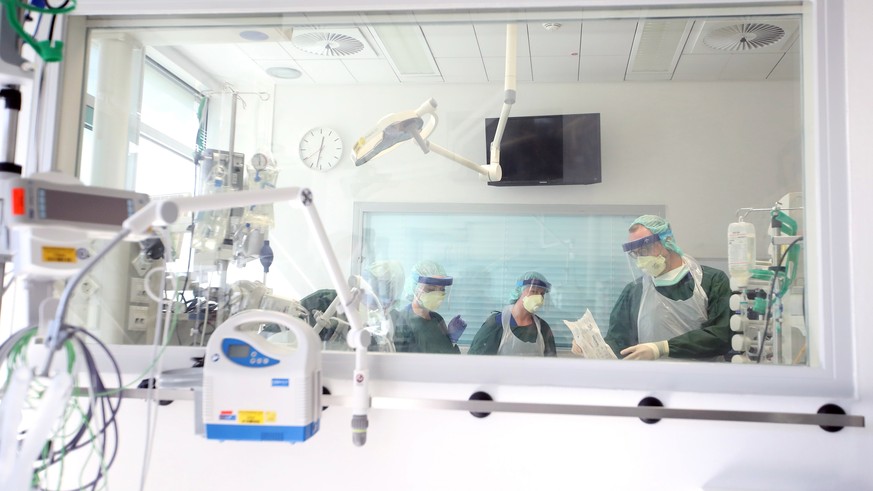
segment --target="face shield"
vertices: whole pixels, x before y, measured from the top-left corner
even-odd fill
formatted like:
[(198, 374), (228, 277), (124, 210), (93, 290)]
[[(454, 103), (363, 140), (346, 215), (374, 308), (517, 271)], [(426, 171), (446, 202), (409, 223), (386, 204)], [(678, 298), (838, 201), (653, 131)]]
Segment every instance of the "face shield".
[(387, 310), (393, 307), (399, 295), (396, 286), (392, 280), (388, 279), (380, 279), (364, 274), (363, 277), (371, 289), (363, 292), (363, 302), (369, 309), (374, 310), (378, 309)]
[(382, 281), (366, 273), (362, 276), (356, 276), (358, 295), (359, 295), (358, 314), (362, 321), (364, 329), (370, 332), (377, 345), (391, 345), (391, 350), (379, 348), (379, 351), (393, 351), (393, 341), (394, 327), (391, 317), (387, 311), (394, 302), (393, 291), (390, 287), (391, 281)]
[(644, 274), (655, 277), (663, 273), (666, 267), (666, 257), (663, 253), (660, 243), (660, 236), (653, 234), (625, 243), (622, 247), (627, 257), (632, 277), (636, 280)]
[(420, 276), (415, 287), (414, 297), (418, 305), (430, 311), (437, 311), (442, 303), (444, 303), (449, 297), (453, 278), (449, 276)]
[(517, 282), (516, 286), (520, 288), (519, 298), (522, 298), (523, 305), (526, 310), (531, 313), (539, 311), (545, 304), (545, 295), (550, 291), (551, 285), (547, 281), (534, 278), (522, 280)]

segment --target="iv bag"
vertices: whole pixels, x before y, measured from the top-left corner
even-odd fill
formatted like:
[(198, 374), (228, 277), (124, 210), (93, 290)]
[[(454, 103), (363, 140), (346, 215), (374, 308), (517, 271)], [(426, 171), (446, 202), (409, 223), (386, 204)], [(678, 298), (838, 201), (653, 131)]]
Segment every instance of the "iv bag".
[(728, 259), (729, 271), (732, 287), (739, 287), (746, 286), (751, 276), (751, 270), (755, 267), (756, 249), (756, 237), (754, 225), (748, 222), (736, 222), (729, 225), (727, 237), (728, 241)]

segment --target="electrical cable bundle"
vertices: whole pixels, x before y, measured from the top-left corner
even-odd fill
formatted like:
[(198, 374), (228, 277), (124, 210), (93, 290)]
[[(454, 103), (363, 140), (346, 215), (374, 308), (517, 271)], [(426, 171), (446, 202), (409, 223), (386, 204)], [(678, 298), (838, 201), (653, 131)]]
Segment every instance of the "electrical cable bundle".
[[(117, 454), (119, 439), (117, 417), (121, 402), (120, 390), (108, 390), (98, 369), (92, 347), (97, 346), (109, 359), (115, 372), (112, 377), (115, 386), (121, 387), (121, 375), (118, 365), (106, 346), (97, 338), (83, 329), (65, 325), (62, 334), (64, 340), (61, 351), (67, 355), (62, 370), (73, 376), (73, 380), (80, 379), (88, 381), (83, 387), (74, 382), (72, 397), (66, 393), (60, 402), (64, 405), (60, 418), (49, 422), (50, 428), (45, 442), (38, 442), (42, 448), (37, 459), (32, 462), (20, 461), (14, 450), (3, 455), (8, 460), (0, 465), (13, 465), (21, 472), (32, 471), (29, 489), (44, 490), (96, 490), (106, 487), (106, 475)], [(47, 388), (56, 374), (49, 377), (34, 376), (30, 378), (24, 403), (22, 423), (16, 433), (6, 431), (0, 434), (0, 447), (12, 444), (12, 449), (19, 448), (37, 422), (27, 420), (30, 413), (38, 413), (41, 404), (45, 403)], [(2, 395), (6, 396), (15, 371), (22, 368), (34, 373), (27, 357), (28, 349), (36, 336), (36, 328), (32, 327), (16, 332), (0, 346), (0, 362), (6, 365), (6, 375)], [(75, 478), (63, 477), (72, 470), (78, 473), (78, 488), (61, 488), (61, 482), (76, 482)], [(2, 408), (15, 402), (4, 398), (0, 407), (0, 419), (14, 416)], [(74, 456), (78, 459), (75, 466), (65, 465)], [(85, 369), (77, 374), (77, 367)], [(12, 488), (8, 491), (26, 491)]]

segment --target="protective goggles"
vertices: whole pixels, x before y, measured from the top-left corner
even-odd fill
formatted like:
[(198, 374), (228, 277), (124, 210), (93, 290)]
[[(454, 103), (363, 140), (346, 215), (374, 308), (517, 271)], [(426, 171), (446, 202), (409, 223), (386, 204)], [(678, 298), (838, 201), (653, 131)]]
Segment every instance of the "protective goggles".
[(660, 239), (659, 235), (654, 235), (654, 234), (629, 242), (622, 244), (623, 251), (632, 257), (645, 256), (651, 255), (654, 244), (659, 243)]
[(533, 279), (529, 279), (517, 281), (516, 286), (523, 286), (538, 287), (543, 289), (545, 293), (549, 293), (551, 285), (547, 282), (542, 280), (531, 278)]

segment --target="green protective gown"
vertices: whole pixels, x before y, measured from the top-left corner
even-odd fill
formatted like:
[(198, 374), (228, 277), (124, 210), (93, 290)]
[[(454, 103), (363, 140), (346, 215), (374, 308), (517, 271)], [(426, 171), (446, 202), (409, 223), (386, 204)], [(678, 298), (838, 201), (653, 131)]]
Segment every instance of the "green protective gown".
[[(476, 334), (467, 354), (497, 355), (503, 335), (501, 312), (493, 312), (484, 322)], [(518, 326), (513, 318), (510, 322), (510, 330), (519, 340), (532, 343), (536, 342), (536, 335), (535, 324), (523, 326)], [(550, 327), (546, 321), (540, 318), (541, 333), (544, 341), (544, 356), (551, 357), (557, 356), (554, 336)]]
[(449, 339), (447, 326), (442, 316), (435, 312), (430, 313), (431, 319), (424, 319), (413, 312), (411, 305), (407, 305), (404, 309), (399, 309), (393, 319), (395, 326), (394, 343), (397, 352), (435, 353), (444, 354), (459, 354), (461, 350)]
[[(706, 266), (701, 266), (703, 271), (701, 286), (707, 297), (707, 319), (699, 328), (669, 339), (669, 357), (684, 359), (705, 359), (725, 355), (730, 351), (732, 334), (729, 323), (731, 314), (729, 303), (731, 292), (727, 275), (722, 271)], [(622, 292), (611, 313), (608, 332), (604, 339), (617, 355), (625, 348), (638, 344), (637, 320), (642, 296), (642, 281), (640, 279), (627, 285)], [(692, 275), (688, 274), (674, 286), (656, 287), (657, 292), (672, 300), (686, 300), (692, 296), (694, 285)]]

